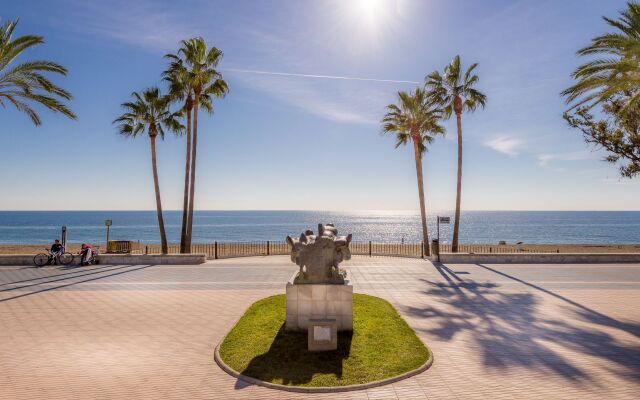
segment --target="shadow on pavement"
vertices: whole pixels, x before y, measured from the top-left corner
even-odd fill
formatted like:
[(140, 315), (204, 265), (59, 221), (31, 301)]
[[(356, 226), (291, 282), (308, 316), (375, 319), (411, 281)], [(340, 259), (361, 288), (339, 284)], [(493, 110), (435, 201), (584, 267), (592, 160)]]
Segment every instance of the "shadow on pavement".
[[(47, 275), (39, 277), (4, 283), (0, 284), (0, 287), (20, 283), (31, 282), (33, 281), (46, 279), (69, 275), (73, 274), (77, 274), (83, 272), (87, 272), (99, 270), (111, 267), (110, 265), (107, 265), (94, 268), (90, 268), (78, 266), (58, 267), (58, 271), (66, 271), (73, 270), (70, 272), (63, 272), (65, 273)], [(30, 269), (34, 268), (39, 271), (39, 267), (27, 267)]]
[(615, 367), (610, 371), (635, 382), (640, 378), (640, 345), (621, 342), (605, 331), (588, 327), (585, 322), (619, 329), (637, 337), (640, 326), (621, 322), (597, 312), (555, 293), (483, 265), (479, 266), (517, 281), (527, 286), (564, 301), (571, 306), (578, 324), (569, 319), (553, 318), (537, 308), (543, 300), (534, 292), (501, 291), (496, 283), (481, 283), (463, 279), (445, 265), (435, 263), (435, 267), (446, 282), (433, 282), (422, 279), (428, 286), (424, 293), (437, 305), (422, 307), (409, 307), (405, 310), (411, 315), (430, 320), (427, 328), (422, 331), (445, 341), (451, 341), (456, 334), (468, 333), (473, 347), (482, 353), (484, 365), (492, 369), (506, 370), (512, 367), (520, 367), (560, 376), (574, 382), (589, 381), (594, 379), (583, 367), (584, 357), (579, 363), (571, 358), (571, 353), (591, 356), (606, 360)]
[(555, 293), (551, 291), (513, 276), (481, 264), (476, 264), (477, 266), (518, 282), (523, 284), (531, 288), (538, 290), (563, 301), (579, 309), (578, 313), (582, 314), (584, 317), (592, 322), (616, 328), (627, 332), (639, 338), (640, 338), (640, 325), (624, 323), (585, 306), (559, 294)]
[[(314, 375), (318, 373), (327, 374), (332, 374), (339, 378), (342, 378), (342, 370), (343, 360), (349, 357), (351, 346), (352, 332), (338, 332), (338, 350), (329, 352), (311, 352), (307, 350), (307, 333), (285, 331), (284, 323), (279, 330), (269, 350), (265, 353), (253, 358), (241, 374), (269, 382), (280, 379), (284, 385), (291, 384), (298, 385), (310, 382)], [(239, 379), (236, 383), (236, 389), (241, 389), (248, 385)]]
[[(30, 292), (5, 298), (0, 298), (0, 303), (36, 294), (55, 290), (72, 286), (83, 283), (100, 280), (106, 278), (136, 271), (154, 266), (155, 265), (147, 265), (118, 272), (110, 273), (113, 271), (133, 267), (132, 265), (126, 265), (106, 270), (98, 271), (90, 273), (68, 277), (40, 283), (21, 286), (16, 288), (6, 289), (0, 290), (0, 292), (4, 292), (12, 290), (17, 290), (30, 287), (34, 287), (35, 290)], [(105, 274), (103, 275), (69, 283), (63, 283), (57, 286), (41, 289), (37, 287), (39, 285), (79, 278), (81, 277), (96, 274)]]

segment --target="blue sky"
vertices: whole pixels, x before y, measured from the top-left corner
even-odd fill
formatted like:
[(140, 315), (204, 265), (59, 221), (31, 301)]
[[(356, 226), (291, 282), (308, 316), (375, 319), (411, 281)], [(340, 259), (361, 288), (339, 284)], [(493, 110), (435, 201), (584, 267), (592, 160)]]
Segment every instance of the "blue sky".
[[(0, 184), (4, 188), (0, 201), (2, 210), (154, 209), (148, 138), (129, 139), (119, 137), (111, 123), (132, 91), (159, 84), (166, 52), (175, 52), (181, 39), (199, 35), (226, 53), (220, 67), (231, 89), (227, 98), (215, 104), (215, 116), (200, 119), (196, 206), (200, 209), (313, 209), (336, 210), (379, 209), (418, 210), (414, 163), (411, 148), (394, 149), (392, 137), (381, 137), (379, 120), (398, 90), (408, 90), (422, 83), (425, 75), (444, 66), (458, 53), (465, 65), (478, 61), (479, 86), (488, 96), (487, 109), (463, 116), (464, 144), (463, 209), (473, 210), (638, 210), (639, 183), (618, 178), (617, 168), (601, 161), (603, 154), (586, 145), (577, 131), (569, 130), (561, 116), (566, 107), (558, 93), (570, 84), (570, 72), (580, 63), (574, 52), (597, 34), (608, 31), (600, 16), (616, 16), (626, 2), (610, 0), (447, 1), (443, 0), (303, 1), (100, 1), (62, 0), (7, 2), (3, 7), (2, 19), (21, 17), (16, 33), (44, 35), (46, 44), (26, 54), (24, 59), (48, 58), (68, 66), (69, 76), (55, 80), (74, 94), (71, 106), (80, 118), (74, 122), (43, 110), (43, 126), (35, 128), (27, 117), (9, 108), (0, 110), (3, 123), (0, 151)], [(437, 140), (424, 158), (428, 210), (451, 210), (455, 196), (456, 138), (454, 120), (445, 122), (448, 137)], [(164, 208), (181, 208), (185, 138), (168, 137), (157, 149)]]

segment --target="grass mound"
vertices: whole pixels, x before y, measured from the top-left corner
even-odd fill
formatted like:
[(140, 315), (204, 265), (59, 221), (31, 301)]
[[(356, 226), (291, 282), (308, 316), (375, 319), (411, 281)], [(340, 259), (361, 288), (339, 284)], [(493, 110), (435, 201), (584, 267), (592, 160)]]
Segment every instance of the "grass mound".
[(353, 301), (354, 319), (354, 333), (338, 333), (338, 350), (331, 352), (307, 352), (307, 333), (284, 331), (285, 313), (285, 295), (272, 296), (254, 303), (225, 338), (219, 349), (221, 359), (231, 368), (247, 376), (271, 383), (295, 386), (328, 387), (361, 384), (393, 377), (420, 367), (429, 358), (429, 352), (413, 331), (388, 302), (377, 297), (354, 293)]

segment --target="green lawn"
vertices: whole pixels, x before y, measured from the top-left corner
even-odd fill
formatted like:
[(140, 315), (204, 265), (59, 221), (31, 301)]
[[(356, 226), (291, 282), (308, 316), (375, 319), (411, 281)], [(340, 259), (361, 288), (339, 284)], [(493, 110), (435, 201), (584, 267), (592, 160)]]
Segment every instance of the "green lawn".
[(330, 352), (307, 352), (307, 333), (284, 332), (285, 312), (285, 295), (268, 297), (253, 304), (227, 336), (220, 347), (220, 356), (227, 365), (242, 374), (272, 383), (296, 386), (341, 386), (365, 383), (392, 377), (420, 367), (428, 358), (429, 352), (413, 331), (388, 302), (380, 298), (361, 294), (354, 294), (354, 334), (339, 333), (338, 350)]

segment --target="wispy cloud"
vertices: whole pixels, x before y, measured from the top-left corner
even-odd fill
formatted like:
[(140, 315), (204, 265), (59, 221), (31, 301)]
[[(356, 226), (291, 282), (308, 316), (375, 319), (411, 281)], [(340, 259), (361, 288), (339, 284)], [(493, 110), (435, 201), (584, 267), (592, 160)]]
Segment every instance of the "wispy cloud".
[(325, 119), (340, 122), (370, 124), (378, 122), (386, 104), (393, 99), (398, 85), (417, 85), (417, 81), (370, 76), (352, 76), (347, 73), (334, 75), (318, 73), (301, 73), (299, 72), (328, 70), (328, 64), (322, 65), (307, 54), (310, 33), (305, 31), (296, 36), (285, 28), (241, 20), (228, 26), (226, 20), (216, 25), (208, 20), (206, 26), (199, 22), (201, 18), (188, 15), (179, 6), (159, 7), (151, 0), (141, 0), (133, 2), (126, 0), (117, 0), (113, 3), (87, 2), (79, 0), (67, 0), (73, 4), (73, 23), (63, 25), (74, 32), (107, 38), (112, 42), (139, 47), (147, 51), (158, 53), (175, 50), (180, 40), (195, 36), (215, 36), (217, 43), (224, 42), (224, 38), (242, 39), (243, 48), (241, 52), (229, 50), (222, 69), (225, 76), (246, 87), (266, 94), (279, 101)]
[(175, 48), (180, 40), (190, 37), (202, 35), (202, 30), (191, 21), (177, 15), (175, 11), (165, 9), (152, 2), (142, 0), (137, 2), (123, 1), (108, 4), (99, 2), (73, 1), (73, 10), (71, 14), (74, 23), (60, 21), (61, 25), (78, 33), (95, 35), (111, 39), (124, 44), (139, 46), (146, 50), (153, 51), (166, 51)]
[(421, 83), (417, 81), (403, 80), (383, 79), (369, 78), (357, 77), (328, 75), (306, 74), (297, 73), (277, 72), (269, 71), (251, 70), (232, 68), (223, 69), (228, 72), (247, 73), (265, 75), (280, 76), (297, 77), (308, 78), (327, 79), (342, 80), (363, 81), (387, 83), (405, 83), (418, 84)]
[(296, 77), (278, 76), (262, 76), (243, 74), (236, 76), (239, 83), (264, 93), (282, 102), (316, 116), (333, 121), (340, 122), (367, 124), (374, 124), (378, 122), (385, 105), (385, 100), (390, 97), (385, 92), (369, 87), (362, 87), (362, 83), (346, 81), (337, 88), (333, 86), (328, 86), (327, 82), (315, 80), (300, 79)]
[[(258, 27), (251, 27), (244, 32), (250, 37), (253, 44), (254, 60), (238, 60), (232, 65), (223, 69), (225, 75), (236, 80), (239, 84), (261, 92), (279, 101), (324, 119), (343, 123), (378, 124), (386, 104), (393, 100), (399, 85), (416, 85), (417, 81), (393, 79), (382, 79), (344, 74), (337, 75), (285, 72), (286, 71), (310, 71), (323, 68), (323, 63), (313, 62), (304, 52), (305, 44), (291, 38), (285, 33), (271, 30), (266, 32)], [(255, 60), (262, 60), (270, 66), (266, 68), (256, 67)], [(273, 60), (277, 60), (277, 64), (273, 64)]]
[(596, 159), (597, 158), (597, 154), (593, 152), (585, 151), (574, 151), (576, 152), (552, 153), (541, 153), (536, 155), (539, 165), (544, 167), (549, 166), (550, 163), (554, 161), (576, 161)]
[(498, 152), (514, 157), (518, 155), (522, 149), (525, 143), (523, 139), (513, 136), (504, 135), (500, 136), (496, 136), (484, 142), (484, 146), (488, 147)]

